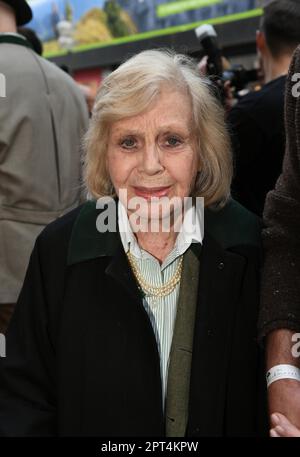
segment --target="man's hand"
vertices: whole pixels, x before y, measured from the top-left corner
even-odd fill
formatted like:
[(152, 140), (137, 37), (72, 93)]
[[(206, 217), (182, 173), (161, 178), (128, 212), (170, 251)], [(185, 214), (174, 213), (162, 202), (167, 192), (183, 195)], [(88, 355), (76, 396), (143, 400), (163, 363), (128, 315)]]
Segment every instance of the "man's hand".
[(283, 415), (279, 413), (271, 415), (271, 425), (272, 427), (270, 431), (270, 436), (273, 437), (300, 437), (300, 429), (296, 427)]
[(274, 425), (272, 420), (273, 414), (278, 415), (278, 413), (282, 415), (287, 417), (290, 422), (300, 429), (300, 382), (295, 380), (289, 379), (282, 379), (274, 382), (269, 386), (268, 390), (269, 406), (269, 410), (271, 425), (275, 426)]
[[(273, 427), (272, 415), (278, 413), (284, 416), (296, 427), (300, 429), (300, 382), (292, 379), (281, 379), (272, 383), (268, 389), (268, 393), (270, 420)], [(289, 364), (299, 367), (299, 358), (293, 357), (292, 348), (295, 343), (292, 341), (293, 331), (281, 329), (270, 333), (267, 338), (267, 369), (280, 364)]]

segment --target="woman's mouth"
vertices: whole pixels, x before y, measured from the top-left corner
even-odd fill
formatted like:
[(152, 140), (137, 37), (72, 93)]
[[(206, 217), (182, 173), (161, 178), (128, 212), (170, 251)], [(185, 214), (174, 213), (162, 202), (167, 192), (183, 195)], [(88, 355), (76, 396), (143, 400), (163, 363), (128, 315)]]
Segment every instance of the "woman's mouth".
[(160, 198), (161, 197), (167, 196), (171, 186), (157, 187), (145, 187), (137, 186), (139, 187), (134, 186), (134, 190), (136, 195), (144, 198), (147, 199), (154, 197)]

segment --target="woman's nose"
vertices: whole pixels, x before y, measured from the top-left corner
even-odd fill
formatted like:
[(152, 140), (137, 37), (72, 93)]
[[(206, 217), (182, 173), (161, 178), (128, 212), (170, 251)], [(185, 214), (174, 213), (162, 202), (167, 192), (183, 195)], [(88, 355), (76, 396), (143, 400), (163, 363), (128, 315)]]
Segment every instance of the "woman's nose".
[(141, 159), (140, 170), (149, 175), (152, 175), (161, 172), (164, 168), (161, 162), (161, 154), (157, 145), (156, 144), (152, 144), (150, 145), (146, 145), (141, 156)]

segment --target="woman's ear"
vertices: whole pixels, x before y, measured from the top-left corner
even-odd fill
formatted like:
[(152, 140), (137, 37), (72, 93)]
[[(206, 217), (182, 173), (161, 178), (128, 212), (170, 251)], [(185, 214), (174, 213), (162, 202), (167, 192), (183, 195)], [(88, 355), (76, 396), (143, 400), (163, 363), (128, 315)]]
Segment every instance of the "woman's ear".
[(258, 54), (263, 55), (266, 53), (266, 41), (265, 36), (263, 32), (259, 30), (257, 30), (256, 33), (256, 45)]

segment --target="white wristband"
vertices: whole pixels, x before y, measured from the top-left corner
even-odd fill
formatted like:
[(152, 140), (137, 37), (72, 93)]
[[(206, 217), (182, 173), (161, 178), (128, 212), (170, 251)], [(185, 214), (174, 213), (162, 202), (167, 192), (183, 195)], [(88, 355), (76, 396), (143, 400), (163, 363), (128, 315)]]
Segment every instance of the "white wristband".
[(281, 379), (292, 379), (300, 381), (300, 369), (292, 365), (285, 364), (281, 364), (273, 367), (266, 373), (267, 388), (268, 387), (274, 382)]

